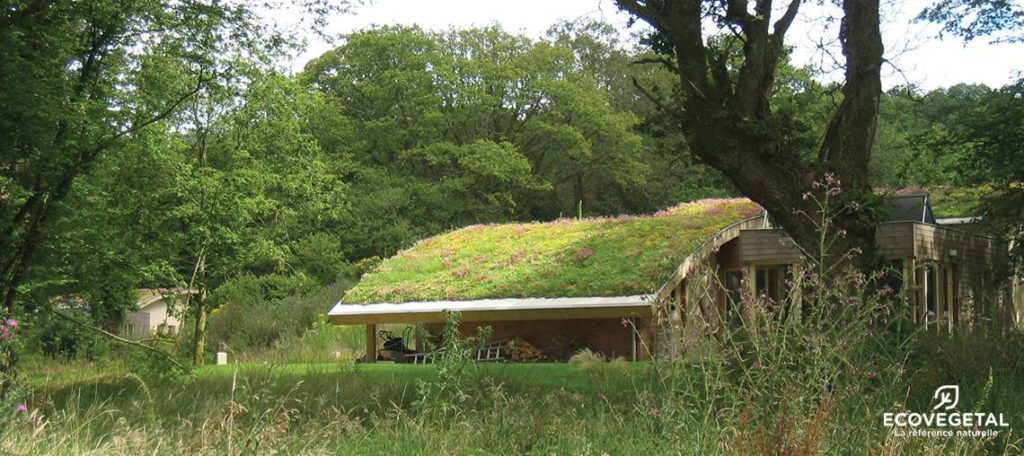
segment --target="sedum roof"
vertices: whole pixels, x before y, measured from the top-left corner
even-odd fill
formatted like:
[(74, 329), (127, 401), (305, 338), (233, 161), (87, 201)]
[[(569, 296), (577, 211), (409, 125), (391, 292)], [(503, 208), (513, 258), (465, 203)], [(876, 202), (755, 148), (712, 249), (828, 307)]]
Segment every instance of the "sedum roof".
[(652, 215), (608, 218), (564, 219), (541, 223), (495, 224), (475, 225), (426, 239), (382, 262), (345, 295), (341, 303), (396, 303), (417, 301), (471, 300), (495, 298), (596, 297), (639, 295), (655, 291), (684, 259), (721, 228), (762, 211), (760, 207), (746, 199), (707, 199), (679, 205)]

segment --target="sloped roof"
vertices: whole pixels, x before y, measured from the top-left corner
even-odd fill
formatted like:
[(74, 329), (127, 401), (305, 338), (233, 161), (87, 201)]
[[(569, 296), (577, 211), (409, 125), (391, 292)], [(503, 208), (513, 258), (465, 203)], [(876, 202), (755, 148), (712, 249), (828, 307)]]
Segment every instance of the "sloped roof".
[(888, 211), (888, 221), (893, 222), (905, 222), (910, 221), (931, 224), (936, 224), (934, 215), (929, 200), (928, 194), (919, 194), (897, 195), (885, 197), (884, 203)]
[(342, 304), (394, 303), (421, 301), (473, 300), (499, 298), (598, 297), (641, 295), (655, 291), (687, 256), (721, 228), (762, 211), (760, 207), (745, 198), (709, 199), (683, 204), (652, 215), (608, 218), (562, 219), (554, 222), (475, 225), (426, 239), (384, 261), (344, 296)]
[(136, 308), (143, 309), (157, 302), (164, 300), (165, 296), (176, 295), (182, 300), (186, 294), (198, 295), (198, 289), (187, 290), (184, 288), (157, 288), (155, 289), (138, 289), (137, 293)]

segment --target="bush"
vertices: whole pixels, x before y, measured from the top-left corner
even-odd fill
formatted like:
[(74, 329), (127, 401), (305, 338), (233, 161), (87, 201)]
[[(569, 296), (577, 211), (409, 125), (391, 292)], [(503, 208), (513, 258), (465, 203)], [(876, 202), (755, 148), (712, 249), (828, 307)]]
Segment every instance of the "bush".
[(253, 351), (237, 354), (240, 362), (290, 363), (326, 363), (342, 361), (352, 361), (361, 358), (365, 352), (365, 335), (363, 326), (336, 326), (329, 323), (322, 313), (310, 328), (303, 332), (284, 336), (272, 347), (263, 351)]
[[(34, 352), (62, 362), (69, 362), (75, 360), (93, 361), (106, 357), (113, 343), (103, 335), (75, 324), (50, 312), (40, 312), (33, 316), (31, 323), (25, 327), (24, 336), (27, 347), (32, 347)], [(88, 314), (76, 309), (64, 309), (63, 312), (82, 321), (91, 321)]]
[(261, 287), (247, 283), (243, 286), (236, 286), (230, 291), (231, 295), (223, 305), (212, 313), (209, 324), (208, 342), (211, 348), (224, 341), (235, 356), (268, 349), (286, 338), (299, 336), (309, 328), (338, 301), (350, 284), (346, 283), (335, 284), (315, 291), (297, 294), (285, 297), (273, 297), (269, 299), (264, 295), (253, 296), (250, 292)]

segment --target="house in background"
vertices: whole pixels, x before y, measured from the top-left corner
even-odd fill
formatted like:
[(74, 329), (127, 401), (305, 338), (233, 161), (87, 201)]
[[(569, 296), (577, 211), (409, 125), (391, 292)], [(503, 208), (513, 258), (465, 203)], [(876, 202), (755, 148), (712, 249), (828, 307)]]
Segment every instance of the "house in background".
[[(978, 218), (963, 217), (948, 225), (940, 225), (935, 217), (927, 193), (886, 197), (887, 219), (876, 226), (876, 242), (879, 254), (898, 272), (890, 283), (897, 291), (906, 293), (911, 321), (936, 330), (951, 331), (965, 320), (1001, 318), (1016, 323), (1020, 322), (1020, 309), (1016, 309), (1010, 298), (1011, 289), (1008, 277), (1008, 245), (1000, 239), (980, 234), (973, 224)], [(759, 224), (756, 219), (740, 223), (737, 230), (708, 255), (707, 260), (723, 289), (716, 297), (715, 307), (723, 308), (740, 294), (740, 286), (747, 286), (753, 294), (766, 296), (777, 301), (785, 295), (787, 282), (801, 262), (802, 252), (786, 233), (767, 222)], [(657, 297), (673, 302), (672, 308), (686, 308), (688, 276), (678, 272), (661, 291)]]
[[(693, 320), (698, 319), (713, 327), (738, 299), (743, 286), (753, 293), (780, 301), (803, 257), (799, 247), (753, 202), (740, 198), (696, 201), (648, 216), (570, 220), (538, 223), (473, 226), (427, 239), (381, 263), (327, 313), (333, 324), (367, 325), (367, 362), (379, 359), (378, 325), (402, 323), (423, 324), (430, 335), (439, 336), (443, 310), (461, 312), (461, 333), (473, 334), (478, 326), (491, 326), (493, 340), (523, 339), (548, 354), (561, 352), (565, 347), (586, 348), (613, 357), (641, 360), (656, 356), (676, 357), (688, 351), (679, 340), (707, 336)], [(938, 225), (926, 194), (889, 197), (888, 219), (876, 228), (878, 250), (900, 274), (892, 285), (907, 296), (909, 319), (930, 329), (950, 331), (964, 321), (980, 318), (1015, 318), (1018, 313), (1008, 298), (1009, 282), (1001, 272), (1007, 265), (1007, 246), (1002, 241), (960, 228)]]
[(181, 323), (179, 319), (188, 296), (197, 294), (199, 290), (188, 290), (181, 288), (162, 288), (160, 289), (139, 289), (136, 305), (136, 309), (127, 315), (128, 328), (131, 333), (139, 335), (146, 335), (155, 333), (176, 334), (180, 329)]

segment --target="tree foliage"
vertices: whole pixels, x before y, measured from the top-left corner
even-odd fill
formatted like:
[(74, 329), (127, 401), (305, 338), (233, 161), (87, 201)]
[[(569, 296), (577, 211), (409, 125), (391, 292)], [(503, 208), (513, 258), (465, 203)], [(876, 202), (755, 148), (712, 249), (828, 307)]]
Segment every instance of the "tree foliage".
[(617, 5), (655, 29), (646, 41), (661, 57), (657, 60), (676, 74), (678, 81), (672, 97), (650, 93), (664, 112), (671, 114), (694, 154), (724, 174), (745, 195), (762, 205), (795, 240), (813, 254), (839, 254), (855, 246), (867, 251), (862, 261), (870, 261), (874, 243), (873, 211), (850, 212), (835, 221), (847, 234), (846, 241), (836, 243), (835, 252), (816, 252), (814, 228), (799, 212), (812, 213), (804, 194), (815, 191), (813, 183), (826, 173), (840, 177), (846, 198), (872, 201), (868, 169), (875, 133), (881, 89), (880, 72), (883, 48), (879, 27), (879, 6), (877, 1), (847, 1), (842, 3), (843, 18), (839, 33), (846, 70), (839, 103), (827, 114), (829, 119), (818, 140), (816, 154), (808, 155), (793, 135), (797, 119), (794, 110), (774, 108), (780, 64), (786, 53), (785, 37), (803, 2), (792, 0), (777, 7), (771, 0), (712, 2), (694, 0), (618, 0)]
[(321, 142), (329, 155), (351, 157), (354, 165), (346, 177), (355, 193), (367, 197), (354, 199), (350, 217), (340, 228), (355, 247), (354, 258), (388, 254), (420, 237), (473, 223), (509, 220), (549, 219), (579, 213), (605, 215), (656, 210), (674, 203), (677, 194), (701, 192), (696, 182), (709, 182), (720, 190), (724, 183), (704, 175), (686, 176), (661, 172), (664, 147), (669, 144), (651, 134), (638, 115), (649, 103), (632, 88), (629, 74), (651, 79), (651, 69), (630, 65), (629, 53), (617, 46), (609, 29), (598, 24), (564, 25), (553, 28), (547, 40), (532, 40), (493, 28), (428, 32), (412, 27), (385, 27), (351, 34), (344, 44), (309, 63), (301, 79), (328, 98), (335, 108), (324, 117), (337, 127)]

